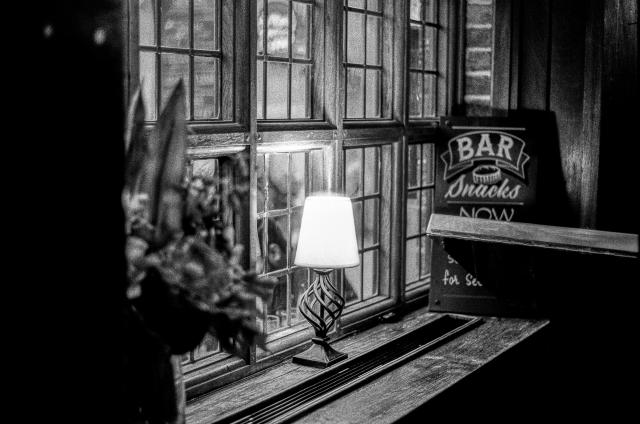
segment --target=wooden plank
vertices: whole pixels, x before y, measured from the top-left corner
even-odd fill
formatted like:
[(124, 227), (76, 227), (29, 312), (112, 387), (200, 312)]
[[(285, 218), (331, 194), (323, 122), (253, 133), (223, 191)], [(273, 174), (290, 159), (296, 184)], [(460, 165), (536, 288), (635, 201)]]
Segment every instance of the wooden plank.
[(583, 163), (598, 154), (598, 146), (589, 144), (590, 140), (582, 138), (583, 115), (584, 73), (585, 24), (586, 10), (584, 2), (577, 0), (559, 0), (553, 2), (551, 10), (551, 42), (549, 84), (549, 110), (554, 111), (556, 116), (563, 175), (565, 181), (568, 200), (571, 211), (572, 223), (579, 224), (578, 218), (583, 212), (582, 208), (591, 209), (590, 214), (593, 214), (593, 205), (581, 203), (582, 186), (591, 186), (596, 185), (592, 175), (582, 173)]
[[(548, 321), (532, 321), (512, 319), (502, 320), (491, 318), (481, 326), (385, 375), (365, 386), (352, 392), (309, 414), (296, 421), (298, 423), (394, 423), (410, 412), (434, 399), (439, 395), (505, 352), (546, 326)], [(460, 406), (464, 407), (465, 399), (459, 399)]]
[(550, 26), (550, 0), (543, 0), (534, 2), (521, 1), (520, 20), (520, 41), (518, 95), (518, 107), (523, 109), (540, 110), (548, 110), (549, 80)]
[[(294, 364), (288, 360), (249, 377), (230, 384), (222, 388), (190, 401), (187, 407), (187, 422), (195, 424), (206, 423), (233, 410), (268, 397), (277, 390), (288, 387), (322, 371), (317, 369)], [(416, 328), (437, 318), (437, 314), (426, 313), (426, 307), (406, 315), (401, 322), (380, 324), (367, 331), (356, 333), (335, 342), (334, 347), (338, 350), (348, 352), (351, 357), (365, 352), (405, 332)]]
[(512, 14), (512, 2), (509, 0), (496, 0), (494, 8), (494, 35), (492, 53), (493, 68), (492, 99), (492, 107), (495, 116), (505, 116), (510, 107), (509, 102), (512, 82), (510, 65), (511, 61), (511, 55), (514, 50), (512, 46), (512, 32), (513, 28), (511, 20)]
[[(301, 418), (301, 422), (390, 422), (436, 396), (516, 345), (548, 325), (548, 321), (487, 318), (482, 324), (448, 343), (419, 357), (360, 388)], [(239, 381), (190, 403), (187, 408), (188, 422), (194, 424), (209, 423), (230, 412), (266, 398), (323, 371), (286, 362), (243, 380)], [(353, 357), (402, 334), (436, 319), (442, 315), (429, 313), (423, 308), (410, 314), (401, 322), (380, 325), (369, 331), (353, 335), (336, 343), (336, 349), (347, 352)], [(357, 408), (349, 409), (350, 402), (356, 402)]]
[(427, 230), (427, 234), (434, 237), (450, 238), (484, 242), (520, 245), (585, 253), (591, 253), (627, 257), (636, 257), (638, 253), (638, 236), (634, 234), (611, 232), (595, 230), (513, 222), (507, 222), (470, 218), (439, 214), (432, 214)]
[(584, 87), (582, 115), (582, 127), (579, 147), (583, 150), (581, 161), (577, 166), (579, 170), (579, 192), (580, 209), (579, 222), (581, 227), (594, 228), (596, 223), (597, 203), (597, 190), (599, 163), (601, 114), (602, 68), (602, 47), (603, 25), (602, 21), (603, 9), (602, 2), (598, 0), (590, 0), (587, 9), (587, 22), (585, 30), (584, 79)]
[(638, 45), (637, 0), (617, 0), (604, 2), (602, 66), (601, 138), (604, 142), (600, 144), (598, 186), (598, 210), (597, 222), (598, 228), (616, 231), (638, 231), (637, 209), (633, 207), (620, 205), (620, 193), (633, 187), (637, 179), (637, 171), (638, 143), (631, 141), (637, 139), (636, 123), (640, 114), (638, 102)]

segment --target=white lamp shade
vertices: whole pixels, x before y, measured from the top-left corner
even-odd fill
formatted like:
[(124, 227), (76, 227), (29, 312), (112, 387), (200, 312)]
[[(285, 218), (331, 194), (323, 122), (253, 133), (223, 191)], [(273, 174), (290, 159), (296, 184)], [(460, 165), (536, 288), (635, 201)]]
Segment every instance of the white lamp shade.
[(309, 196), (305, 200), (295, 259), (295, 264), (299, 266), (322, 269), (330, 269), (351, 267), (359, 265), (359, 258), (352, 204), (351, 200), (347, 197), (325, 195), (325, 196)]

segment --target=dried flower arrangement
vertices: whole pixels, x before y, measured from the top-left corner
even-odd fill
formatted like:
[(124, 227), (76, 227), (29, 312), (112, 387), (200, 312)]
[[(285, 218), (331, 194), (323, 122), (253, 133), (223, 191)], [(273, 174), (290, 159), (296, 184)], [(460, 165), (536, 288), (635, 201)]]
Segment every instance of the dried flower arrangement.
[[(263, 338), (255, 323), (257, 297), (265, 300), (272, 295), (275, 281), (244, 269), (240, 264), (244, 246), (234, 243), (233, 214), (239, 212), (242, 198), (248, 196), (248, 167), (246, 157), (240, 156), (234, 157), (231, 166), (245, 183), (235, 184), (225, 176), (186, 178), (187, 158), (187, 139), (185, 119), (185, 91), (182, 79), (175, 87), (149, 136), (145, 135), (144, 120), (145, 112), (140, 90), (133, 97), (127, 118), (125, 176), (123, 200), (126, 217), (128, 276), (129, 284), (127, 295), (132, 300), (139, 299), (145, 290), (152, 292), (158, 290), (158, 286), (165, 287), (163, 297), (169, 296), (192, 312), (184, 315), (195, 319), (217, 338), (223, 350), (242, 356), (246, 355), (249, 344), (256, 343), (263, 346)], [(164, 332), (170, 340), (175, 332), (187, 333), (193, 330), (193, 322), (173, 316), (174, 322), (151, 323), (174, 329)], [(175, 353), (183, 353), (197, 346), (204, 335), (194, 331), (194, 336), (186, 342), (168, 341)]]

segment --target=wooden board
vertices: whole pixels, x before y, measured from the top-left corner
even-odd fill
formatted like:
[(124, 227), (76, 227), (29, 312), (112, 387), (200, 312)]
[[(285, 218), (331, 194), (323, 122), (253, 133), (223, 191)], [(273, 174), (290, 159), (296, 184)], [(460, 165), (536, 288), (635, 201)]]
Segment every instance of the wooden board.
[[(536, 122), (506, 118), (444, 118), (436, 148), (436, 189), (434, 205), (434, 213), (501, 221), (534, 222), (537, 214), (537, 170), (538, 160), (537, 147), (542, 141), (540, 128), (532, 129)], [(510, 251), (511, 257), (485, 252), (481, 256), (472, 244), (451, 244), (445, 249), (442, 243), (433, 243), (430, 304), (431, 310), (490, 315), (527, 315), (536, 306), (528, 299), (519, 299), (529, 296), (527, 286), (532, 286), (531, 264), (523, 263), (513, 269), (509, 280), (484, 281), (480, 278), (478, 265), (512, 263), (517, 262), (516, 251)], [(514, 285), (521, 285), (522, 290)]]
[(633, 234), (595, 230), (513, 222), (505, 222), (486, 220), (479, 220), (463, 217), (439, 214), (432, 214), (427, 229), (427, 234), (433, 237), (446, 238), (492, 243), (527, 246), (576, 252), (608, 255), (633, 258), (638, 256), (638, 235)]

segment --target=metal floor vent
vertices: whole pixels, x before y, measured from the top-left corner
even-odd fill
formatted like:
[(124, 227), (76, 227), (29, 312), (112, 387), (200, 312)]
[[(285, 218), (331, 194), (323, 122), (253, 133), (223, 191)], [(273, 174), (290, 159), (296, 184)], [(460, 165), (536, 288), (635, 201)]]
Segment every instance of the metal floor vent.
[(384, 373), (414, 358), (419, 356), (452, 339), (480, 323), (481, 318), (467, 318), (448, 315), (443, 316), (359, 356), (345, 360), (311, 377), (280, 393), (255, 403), (241, 410), (222, 417), (214, 422), (215, 424), (232, 423), (281, 423), (288, 422), (378, 377)]

